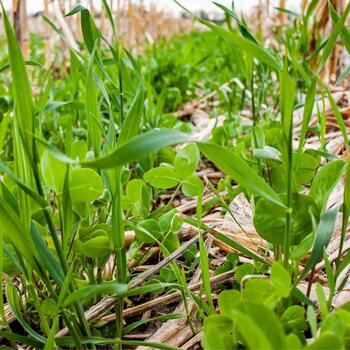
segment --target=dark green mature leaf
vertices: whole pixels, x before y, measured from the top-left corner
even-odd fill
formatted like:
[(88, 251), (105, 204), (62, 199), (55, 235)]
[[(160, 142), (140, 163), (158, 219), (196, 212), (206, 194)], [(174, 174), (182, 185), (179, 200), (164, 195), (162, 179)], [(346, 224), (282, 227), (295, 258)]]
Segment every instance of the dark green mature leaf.
[(315, 241), (312, 250), (310, 258), (305, 266), (303, 271), (300, 275), (298, 281), (302, 280), (312, 268), (316, 265), (319, 260), (323, 255), (324, 250), (328, 245), (331, 239), (333, 233), (338, 212), (340, 208), (337, 208), (327, 212), (322, 216), (317, 228)]
[(213, 144), (205, 143), (201, 143), (199, 146), (201, 150), (208, 159), (214, 162), (215, 165), (222, 171), (230, 176), (254, 195), (260, 196), (282, 208), (286, 208), (280, 197), (275, 192), (254, 170), (250, 168), (244, 160), (235, 155), (231, 149)]
[(189, 136), (176, 130), (164, 129), (153, 130), (137, 136), (108, 155), (104, 157), (95, 160), (82, 162), (81, 165), (85, 167), (96, 168), (115, 168), (132, 162), (144, 158), (150, 154), (158, 151), (162, 148), (175, 144), (185, 142), (189, 140)]

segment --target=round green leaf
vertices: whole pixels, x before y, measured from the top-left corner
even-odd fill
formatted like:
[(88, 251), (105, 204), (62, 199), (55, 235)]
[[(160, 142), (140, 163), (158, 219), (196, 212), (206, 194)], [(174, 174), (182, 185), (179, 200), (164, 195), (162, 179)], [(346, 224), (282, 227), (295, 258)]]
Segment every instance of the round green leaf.
[(193, 174), (187, 178), (182, 182), (182, 191), (185, 195), (189, 197), (193, 197), (198, 195), (203, 192), (204, 188), (203, 184), (199, 177), (198, 176)]
[(175, 158), (175, 167), (176, 171), (182, 179), (185, 179), (194, 173), (198, 165), (200, 157), (200, 153), (197, 144), (189, 144), (182, 149), (178, 152)]
[[(267, 241), (276, 245), (283, 245), (284, 241), (286, 218), (286, 211), (281, 207), (262, 198), (257, 202), (254, 218), (254, 225), (259, 235)], [(313, 218), (315, 218), (317, 222), (319, 218), (319, 212), (316, 204), (312, 198), (308, 196), (299, 194), (293, 194), (291, 208), (292, 212), (291, 227), (291, 244), (296, 245), (300, 243), (302, 239), (312, 232), (313, 226)], [(283, 201), (286, 202), (286, 195), (284, 194), (280, 196)]]
[(70, 173), (70, 192), (73, 204), (81, 204), (88, 203), (96, 199), (101, 196), (104, 189), (102, 179), (98, 173), (91, 169), (83, 168), (73, 169)]
[(159, 224), (156, 220), (152, 219), (142, 220), (137, 226), (137, 230), (136, 228), (135, 232), (137, 239), (143, 242), (148, 243), (154, 243), (161, 238), (162, 234), (161, 228)]
[(154, 187), (162, 189), (169, 189), (174, 187), (177, 186), (180, 180), (178, 176), (174, 170), (170, 168), (166, 167), (159, 167), (149, 170), (145, 175), (145, 181), (152, 185)]

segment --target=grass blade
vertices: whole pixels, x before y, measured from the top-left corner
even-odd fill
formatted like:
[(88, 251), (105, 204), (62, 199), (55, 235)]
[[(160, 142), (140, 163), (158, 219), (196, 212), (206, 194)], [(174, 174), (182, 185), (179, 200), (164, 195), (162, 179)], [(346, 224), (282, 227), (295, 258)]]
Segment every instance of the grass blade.
[(253, 194), (264, 198), (282, 207), (286, 207), (276, 193), (253, 169), (251, 169), (243, 159), (238, 157), (231, 149), (213, 144), (205, 143), (200, 143), (199, 147), (205, 156), (215, 164), (220, 170), (229, 175), (242, 186)]

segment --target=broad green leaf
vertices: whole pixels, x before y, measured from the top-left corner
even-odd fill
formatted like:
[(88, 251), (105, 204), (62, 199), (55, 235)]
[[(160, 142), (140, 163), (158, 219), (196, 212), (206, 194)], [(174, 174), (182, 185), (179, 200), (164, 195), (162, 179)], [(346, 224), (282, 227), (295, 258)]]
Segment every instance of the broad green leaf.
[(149, 131), (134, 138), (115, 150), (110, 154), (95, 160), (81, 162), (82, 166), (93, 168), (115, 168), (144, 158), (150, 154), (158, 151), (162, 148), (175, 144), (185, 142), (189, 140), (189, 136), (175, 130), (165, 129), (161, 129), (159, 130), (155, 130)]
[(199, 144), (200, 149), (208, 159), (212, 161), (220, 170), (229, 175), (241, 185), (253, 194), (260, 196), (282, 208), (286, 208), (284, 204), (272, 188), (252, 169), (251, 169), (243, 159), (238, 157), (231, 149), (213, 144), (205, 143)]
[(181, 188), (183, 193), (187, 196), (192, 197), (197, 196), (203, 193), (204, 187), (203, 183), (202, 182), (198, 176), (193, 174), (184, 180), (183, 179)]
[(88, 203), (96, 199), (102, 195), (104, 188), (101, 176), (95, 171), (91, 169), (77, 168), (71, 170), (70, 175), (70, 193), (72, 200), (73, 204), (81, 204)]
[(174, 163), (177, 174), (183, 179), (187, 178), (195, 172), (199, 163), (200, 157), (200, 153), (197, 144), (189, 144), (183, 148), (176, 154)]
[(319, 208), (321, 212), (323, 212), (327, 203), (329, 196), (337, 184), (345, 169), (345, 163), (341, 160), (337, 160), (330, 162), (323, 166), (321, 168), (315, 177), (312, 183), (310, 191), (310, 195), (315, 201)]
[(281, 162), (280, 155), (281, 157), (281, 152), (274, 148), (269, 146), (264, 146), (264, 148), (258, 149), (254, 149), (253, 152), (253, 156), (257, 158), (262, 159), (274, 160), (280, 162)]
[(124, 197), (123, 204), (126, 210), (130, 210), (135, 217), (141, 217), (145, 218), (148, 214), (150, 210), (151, 200), (150, 192), (146, 185), (144, 181), (140, 179), (133, 179), (127, 183), (126, 190), (126, 196)]
[(240, 333), (242, 336), (246, 345), (249, 349), (284, 349), (284, 333), (280, 322), (273, 311), (262, 305), (251, 302), (241, 302), (237, 307), (232, 317), (235, 321)]
[(51, 154), (47, 151), (44, 151), (40, 162), (41, 171), (44, 181), (45, 185), (50, 189), (54, 191), (58, 194), (61, 194), (63, 190), (64, 181), (66, 169), (65, 163), (64, 163), (56, 158)]
[(102, 257), (107, 255), (111, 252), (110, 241), (109, 237), (106, 235), (99, 235), (87, 241), (82, 242), (79, 240), (75, 241), (76, 247), (75, 245), (76, 250), (87, 257), (96, 258)]
[(344, 346), (341, 340), (337, 335), (331, 334), (323, 334), (313, 342), (306, 347), (305, 349), (310, 350), (321, 350), (319, 349), (326, 350), (343, 350)]
[(234, 328), (234, 324), (233, 320), (229, 317), (221, 315), (211, 315), (205, 319), (204, 324), (204, 337), (201, 344), (205, 350), (217, 350), (215, 349), (229, 350), (235, 348), (234, 339), (232, 333)]
[(178, 175), (173, 169), (166, 167), (158, 167), (150, 170), (146, 173), (144, 177), (145, 181), (152, 185), (154, 187), (162, 189), (169, 189), (174, 187), (178, 185), (180, 181), (180, 179)]
[[(277, 205), (264, 199), (260, 199), (257, 203), (254, 218), (254, 225), (260, 236), (269, 242), (278, 245), (283, 245), (285, 232), (286, 219), (285, 210)], [(298, 245), (302, 240), (305, 237), (313, 231), (313, 221), (318, 219), (319, 215), (317, 206), (311, 197), (299, 194), (293, 194), (291, 206), (292, 213), (291, 218), (291, 229), (290, 236), (292, 245)], [(286, 201), (286, 195), (282, 194), (281, 198)]]
[(286, 332), (290, 332), (295, 331), (299, 332), (303, 331), (307, 329), (307, 325), (305, 319), (305, 311), (303, 307), (299, 305), (293, 305), (289, 307), (288, 307), (283, 313), (281, 317), (281, 321)]
[(293, 159), (298, 156), (298, 162), (295, 161), (295, 178), (299, 184), (304, 185), (308, 185), (314, 177), (320, 164), (320, 156), (316, 153), (309, 150), (304, 151), (306, 152), (301, 153), (299, 157), (296, 153), (293, 153)]
[(86, 142), (82, 140), (75, 140), (71, 145), (71, 155), (72, 159), (78, 159), (79, 161), (83, 161), (85, 158), (88, 151), (88, 148)]
[(152, 219), (148, 219), (141, 221), (137, 226), (135, 232), (137, 239), (138, 239), (143, 242), (148, 243), (155, 243), (161, 240), (162, 232), (161, 228), (159, 224), (156, 220)]
[(288, 272), (283, 266), (281, 262), (277, 262), (273, 264), (271, 271), (271, 277), (273, 286), (280, 297), (285, 298), (289, 296), (291, 284), (291, 280), (290, 276)]
[(252, 278), (246, 281), (244, 285), (244, 289), (242, 293), (242, 300), (246, 302), (254, 302), (265, 306), (272, 310), (276, 307), (279, 299), (276, 293), (274, 288), (271, 284), (271, 282), (266, 279), (262, 278)]

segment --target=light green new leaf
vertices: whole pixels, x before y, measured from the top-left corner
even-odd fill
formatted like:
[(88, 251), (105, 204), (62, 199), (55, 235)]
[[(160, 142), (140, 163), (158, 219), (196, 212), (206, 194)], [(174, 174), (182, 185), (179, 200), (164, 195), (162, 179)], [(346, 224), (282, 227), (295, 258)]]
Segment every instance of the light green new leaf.
[(213, 144), (205, 143), (199, 144), (200, 149), (208, 159), (212, 161), (220, 170), (229, 175), (240, 184), (255, 195), (260, 196), (273, 203), (281, 207), (285, 207), (284, 203), (272, 188), (252, 169), (248, 165), (243, 159), (238, 157), (231, 149)]
[(288, 272), (283, 266), (281, 262), (277, 262), (272, 266), (271, 273), (271, 277), (273, 286), (280, 297), (285, 298), (289, 296), (290, 290), (291, 280), (290, 276)]

